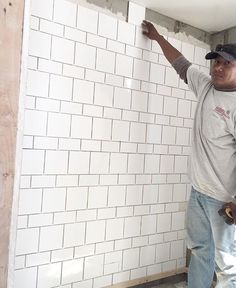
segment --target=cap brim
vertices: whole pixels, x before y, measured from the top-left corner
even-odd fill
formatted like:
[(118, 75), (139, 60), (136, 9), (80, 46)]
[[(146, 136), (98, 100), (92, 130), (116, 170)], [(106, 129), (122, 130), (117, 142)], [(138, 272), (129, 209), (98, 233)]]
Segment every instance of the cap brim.
[(227, 53), (223, 51), (214, 52), (216, 51), (212, 52), (210, 52), (206, 54), (205, 59), (209, 60), (210, 59), (214, 59), (218, 57), (219, 56), (223, 57), (226, 60), (231, 62), (232, 61), (236, 60), (234, 57)]

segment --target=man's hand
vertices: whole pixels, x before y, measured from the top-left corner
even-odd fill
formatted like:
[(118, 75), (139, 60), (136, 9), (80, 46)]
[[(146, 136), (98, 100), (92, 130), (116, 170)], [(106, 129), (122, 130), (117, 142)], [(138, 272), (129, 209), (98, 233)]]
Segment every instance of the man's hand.
[(234, 221), (235, 226), (236, 224), (236, 204), (235, 204), (231, 202), (227, 203), (226, 202), (223, 206), (224, 209), (230, 208), (231, 210), (231, 215)]
[(142, 24), (143, 32), (144, 35), (146, 36), (151, 40), (156, 40), (161, 36), (157, 31), (152, 23), (145, 20), (144, 20)]

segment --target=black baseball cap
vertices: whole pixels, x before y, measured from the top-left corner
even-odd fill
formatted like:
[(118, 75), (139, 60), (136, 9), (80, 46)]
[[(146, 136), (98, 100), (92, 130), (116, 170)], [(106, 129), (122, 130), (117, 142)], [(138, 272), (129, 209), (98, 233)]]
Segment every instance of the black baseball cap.
[(236, 60), (236, 44), (227, 44), (221, 45), (223, 44), (218, 44), (216, 47), (215, 51), (212, 51), (206, 54), (205, 58), (208, 60), (210, 59), (214, 59), (218, 56), (220, 56), (224, 58), (226, 60), (231, 62)]

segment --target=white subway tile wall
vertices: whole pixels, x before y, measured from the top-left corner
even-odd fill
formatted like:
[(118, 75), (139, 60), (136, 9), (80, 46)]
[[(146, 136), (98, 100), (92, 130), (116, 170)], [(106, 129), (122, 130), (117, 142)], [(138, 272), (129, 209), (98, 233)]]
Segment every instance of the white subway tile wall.
[[(32, 16), (29, 46), (27, 90), (25, 98), (25, 112), (23, 149), (15, 262), (15, 275), (14, 288), (48, 288), (52, 287), (79, 288), (97, 288), (179, 268), (185, 266), (185, 204), (189, 196), (190, 187), (187, 176), (188, 168), (187, 163), (190, 150), (192, 121), (197, 101), (166, 61), (158, 45), (148, 40), (141, 35), (140, 22), (146, 13), (143, 7), (131, 3), (129, 23), (65, 0), (32, 0)], [(172, 44), (179, 49), (203, 71), (209, 69), (204, 59), (205, 49), (169, 37)]]

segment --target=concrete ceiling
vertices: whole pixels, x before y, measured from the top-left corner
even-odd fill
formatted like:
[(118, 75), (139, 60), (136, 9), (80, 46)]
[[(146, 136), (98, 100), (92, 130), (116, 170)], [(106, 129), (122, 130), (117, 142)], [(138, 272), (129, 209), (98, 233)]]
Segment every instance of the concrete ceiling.
[(211, 33), (218, 32), (236, 26), (236, 0), (131, 0), (145, 7), (156, 11), (159, 13), (195, 27)]

